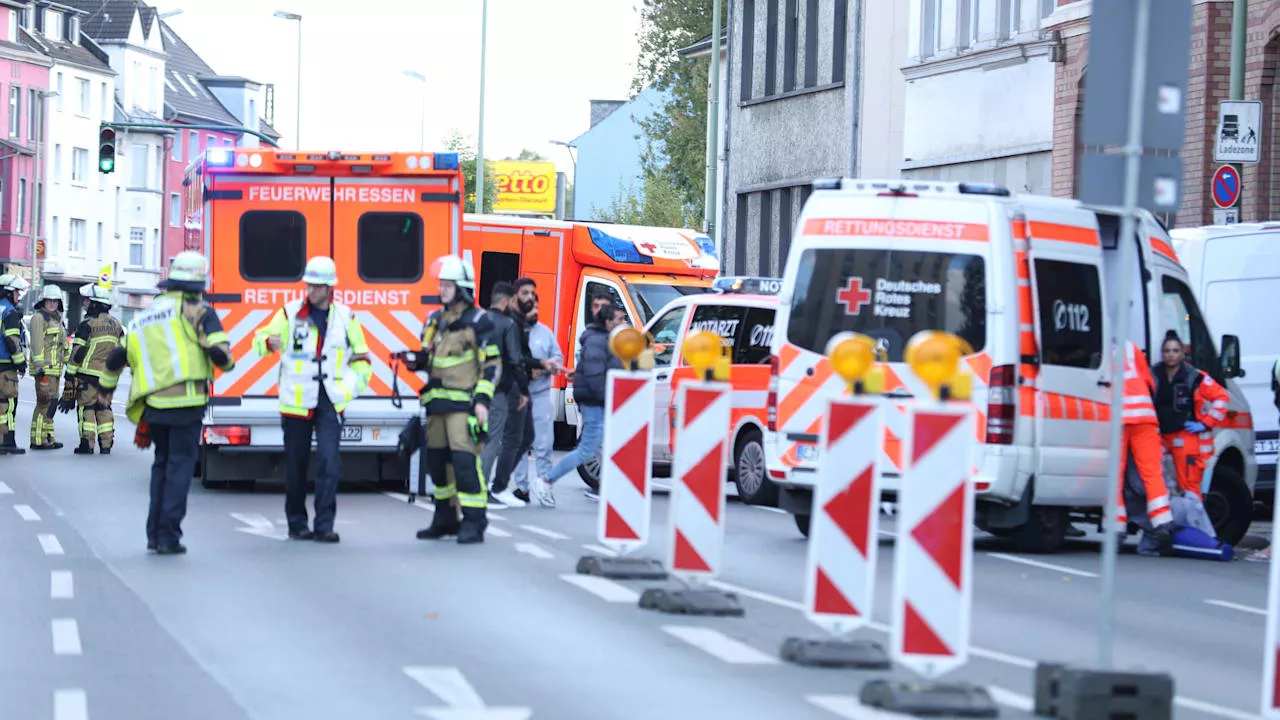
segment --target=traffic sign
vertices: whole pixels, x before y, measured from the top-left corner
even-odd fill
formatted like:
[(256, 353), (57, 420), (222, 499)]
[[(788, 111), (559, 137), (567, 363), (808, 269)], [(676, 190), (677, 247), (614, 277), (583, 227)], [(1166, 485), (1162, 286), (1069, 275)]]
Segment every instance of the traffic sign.
[(729, 383), (696, 381), (681, 384), (677, 398), (677, 417), (670, 524), (670, 540), (668, 548), (668, 570), (688, 586), (696, 587), (718, 574), (723, 562), (725, 499), (724, 473), (727, 466), (733, 389)]
[(610, 370), (607, 376), (605, 429), (601, 456), (600, 485), (600, 509), (598, 515), (598, 538), (601, 544), (624, 555), (646, 544), (649, 536), (651, 505), (652, 450), (651, 443), (655, 387), (651, 372)]
[(838, 638), (867, 624), (871, 618), (876, 570), (878, 540), (879, 496), (877, 461), (880, 451), (883, 425), (881, 405), (873, 400), (833, 398), (829, 403), (820, 438), (821, 457), (840, 459), (822, 463), (814, 491), (806, 574), (805, 611), (810, 621)]
[(1262, 120), (1262, 101), (1226, 101), (1219, 104), (1219, 119), (1215, 135), (1214, 162), (1256, 163), (1260, 161), (1261, 155), (1263, 125)]
[(1233, 207), (1239, 199), (1241, 191), (1241, 179), (1238, 171), (1232, 165), (1224, 165), (1219, 167), (1212, 177), (1211, 188), (1211, 196), (1216, 206), (1223, 209)]
[(895, 661), (925, 677), (934, 678), (964, 665), (968, 656), (972, 594), (971, 578), (974, 498), (969, 456), (974, 441), (974, 408), (958, 404), (932, 407), (911, 406), (908, 410), (908, 435), (904, 444), (904, 468), (899, 495), (899, 527), (893, 596), (892, 654)]

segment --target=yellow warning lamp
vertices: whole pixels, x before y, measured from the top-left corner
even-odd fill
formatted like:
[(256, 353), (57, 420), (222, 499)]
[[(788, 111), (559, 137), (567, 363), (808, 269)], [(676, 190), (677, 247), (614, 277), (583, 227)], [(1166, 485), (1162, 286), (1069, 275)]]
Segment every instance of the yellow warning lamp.
[(939, 400), (955, 399), (968, 400), (971, 394), (971, 378), (960, 370), (960, 361), (964, 356), (973, 354), (973, 347), (959, 336), (941, 331), (927, 330), (915, 334), (905, 347), (905, 360), (912, 370), (932, 391)]
[(715, 379), (728, 380), (728, 359), (723, 351), (724, 344), (722, 338), (714, 333), (705, 330), (695, 332), (686, 337), (683, 343), (682, 352), (685, 362), (696, 369), (700, 377), (708, 380)]
[(831, 337), (826, 347), (826, 355), (832, 371), (841, 376), (849, 387), (852, 394), (859, 395), (867, 393), (878, 394), (883, 391), (884, 377), (881, 367), (874, 367), (876, 351), (876, 340), (860, 333), (844, 332)]
[(630, 326), (620, 325), (610, 333), (609, 346), (612, 353), (622, 361), (628, 370), (636, 370), (635, 360), (643, 353), (647, 346), (646, 338), (640, 330)]

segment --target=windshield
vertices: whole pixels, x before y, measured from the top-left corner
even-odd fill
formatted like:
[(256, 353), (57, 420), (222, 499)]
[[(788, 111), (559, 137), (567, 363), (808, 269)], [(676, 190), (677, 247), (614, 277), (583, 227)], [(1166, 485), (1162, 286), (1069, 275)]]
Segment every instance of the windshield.
[(632, 299), (641, 314), (638, 325), (647, 324), (662, 308), (670, 302), (684, 296), (707, 293), (711, 291), (711, 287), (686, 285), (644, 284), (627, 283), (627, 286)]
[(902, 362), (905, 345), (917, 331), (935, 329), (960, 335), (978, 352), (985, 346), (985, 268), (983, 258), (975, 255), (870, 249), (814, 249), (802, 253), (789, 315), (788, 341), (809, 351), (825, 354), (826, 344), (834, 334), (848, 331), (862, 333), (884, 342), (891, 362)]

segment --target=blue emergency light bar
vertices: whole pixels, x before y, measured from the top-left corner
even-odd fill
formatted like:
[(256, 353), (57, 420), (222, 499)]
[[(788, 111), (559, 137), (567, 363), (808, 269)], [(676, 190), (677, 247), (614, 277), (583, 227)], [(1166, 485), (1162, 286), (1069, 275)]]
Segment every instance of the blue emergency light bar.
[(456, 153), (438, 153), (434, 155), (434, 170), (457, 170), (459, 167), (459, 155)]
[(235, 158), (235, 151), (230, 148), (209, 148), (206, 152), (206, 160), (208, 165), (212, 167), (230, 167), (234, 166)]
[(728, 294), (745, 294), (778, 295), (782, 287), (782, 279), (778, 278), (758, 277), (730, 277), (719, 277), (713, 281), (712, 290), (719, 293)]

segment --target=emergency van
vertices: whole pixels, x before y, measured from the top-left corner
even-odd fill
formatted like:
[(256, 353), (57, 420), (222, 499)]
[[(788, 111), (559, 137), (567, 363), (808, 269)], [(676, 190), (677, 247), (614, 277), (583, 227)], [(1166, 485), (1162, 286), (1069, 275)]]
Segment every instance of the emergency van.
[[(1259, 465), (1255, 497), (1266, 504), (1274, 501), (1278, 451), (1280, 447), (1280, 424), (1274, 411), (1274, 395), (1271, 389), (1272, 366), (1280, 356), (1280, 319), (1263, 310), (1275, 304), (1280, 295), (1280, 223), (1251, 223), (1178, 229), (1171, 231), (1179, 258), (1188, 271), (1191, 285), (1210, 325), (1217, 331), (1238, 335), (1241, 343), (1243, 377), (1238, 382), (1254, 412), (1255, 454)], [(1190, 362), (1197, 367), (1203, 358), (1194, 357), (1195, 347)]]
[[(906, 407), (929, 392), (903, 362), (904, 345), (919, 330), (937, 329), (956, 334), (973, 346), (962, 367), (972, 377), (978, 421), (971, 464), (978, 501), (976, 523), (992, 534), (1012, 538), (1020, 551), (1051, 552), (1060, 548), (1070, 521), (1100, 522), (1114, 464), (1109, 448), (1112, 386), (1123, 380), (1112, 372), (1109, 307), (1120, 277), (1119, 211), (1087, 207), (1074, 200), (1021, 195), (988, 185), (920, 181), (835, 179), (818, 181), (800, 216), (786, 269), (772, 351), (776, 435), (767, 459), (770, 476), (782, 489), (780, 505), (795, 514), (798, 528), (807, 535), (813, 485), (820, 457), (816, 443), (826, 399), (845, 390), (823, 356), (827, 341), (841, 331), (870, 335), (888, 356), (884, 393), (886, 425), (877, 466), (885, 494), (894, 498), (900, 478)], [(1162, 224), (1143, 211), (1134, 244), (1139, 250), (1130, 310), (1130, 338), (1151, 357), (1168, 329), (1175, 329), (1196, 348), (1198, 365), (1223, 382), (1232, 397), (1227, 423), (1214, 433), (1215, 454), (1207, 464), (1205, 505), (1222, 540), (1236, 544), (1249, 528), (1256, 468), (1252, 422), (1245, 399), (1232, 379), (1240, 376), (1239, 343), (1229, 335), (1216, 347)]]
[[(351, 307), (365, 330), (374, 372), (368, 390), (346, 408), (342, 433), (342, 478), (406, 486), (408, 468), (396, 455), (398, 433), (419, 408), (415, 394), (422, 382), (414, 373), (388, 364), (391, 352), (419, 348), (424, 317), (438, 306), (438, 285), (427, 270), (436, 257), (460, 251), (463, 180), (457, 154), (310, 152), (252, 148), (210, 148), (186, 173), (186, 247), (207, 254), (211, 271), (207, 298), (219, 315), (231, 341), (236, 368), (216, 375), (204, 429), (199, 474), (205, 486), (283, 478), (283, 439), (277, 400), (278, 355), (259, 357), (252, 349), (253, 334), (285, 303), (304, 295), (303, 270), (310, 256), (332, 256), (339, 272), (335, 300)], [(392, 401), (394, 389), (405, 397), (399, 408)]]
[[(642, 328), (661, 308), (677, 298), (709, 292), (720, 263), (709, 237), (691, 230), (535, 219), (496, 215), (466, 214), (461, 243), (463, 258), (471, 262), (477, 273), (477, 300), (487, 307), (493, 286), (502, 281), (513, 283), (522, 276), (536, 281), (540, 304), (540, 321), (553, 330), (568, 367), (573, 368), (579, 339), (589, 321), (590, 298), (597, 293), (609, 295), (617, 307), (624, 308), (633, 326)], [(558, 444), (573, 446), (579, 416), (572, 401), (571, 384), (561, 375), (553, 380), (553, 406), (556, 410)], [(584, 480), (594, 481), (589, 472), (584, 471)]]

